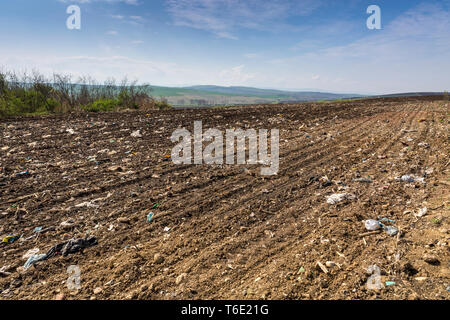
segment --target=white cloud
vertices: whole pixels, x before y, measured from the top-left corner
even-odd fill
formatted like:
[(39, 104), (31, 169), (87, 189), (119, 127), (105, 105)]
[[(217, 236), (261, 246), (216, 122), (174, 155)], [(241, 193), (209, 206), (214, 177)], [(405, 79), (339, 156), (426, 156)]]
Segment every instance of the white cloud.
[(244, 65), (240, 65), (240, 66), (233, 67), (229, 69), (222, 70), (219, 75), (220, 78), (222, 83), (229, 85), (233, 85), (242, 84), (246, 83), (249, 80), (255, 78), (254, 74), (247, 73), (243, 70), (245, 66)]
[(232, 39), (238, 39), (233, 33), (237, 28), (260, 29), (267, 29), (268, 24), (284, 19), (291, 16), (298, 16), (307, 15), (322, 5), (322, 1), (316, 0), (248, 0), (244, 1), (236, 0), (166, 0), (168, 10), (176, 26), (185, 26), (208, 31), (220, 37)]
[[(314, 42), (308, 49), (308, 43), (299, 45), (308, 52), (289, 58), (271, 59), (270, 63), (278, 68), (280, 74), (284, 71), (285, 75), (280, 76), (285, 82), (286, 86), (308, 86), (308, 78), (306, 72), (322, 75), (316, 80), (327, 90), (339, 91), (370, 92), (389, 93), (411, 91), (442, 91), (450, 86), (450, 76), (442, 70), (450, 70), (450, 11), (439, 5), (422, 4), (400, 15), (381, 30), (370, 31), (369, 35), (360, 39), (344, 45), (320, 49), (314, 48)], [(297, 71), (298, 76), (293, 75)]]

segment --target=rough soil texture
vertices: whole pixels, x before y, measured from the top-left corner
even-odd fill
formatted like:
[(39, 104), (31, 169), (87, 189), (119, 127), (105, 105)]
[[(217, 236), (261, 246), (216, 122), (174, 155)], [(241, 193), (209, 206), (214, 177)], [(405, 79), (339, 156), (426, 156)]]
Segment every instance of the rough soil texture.
[[(0, 244), (0, 299), (449, 299), (450, 274), (449, 269), (449, 102), (431, 98), (380, 99), (334, 103), (297, 104), (219, 109), (182, 110), (96, 114), (82, 114), (0, 120), (0, 236), (23, 235), (17, 242)], [(280, 129), (280, 169), (277, 176), (260, 176), (260, 166), (244, 165), (174, 165), (168, 157), (174, 144), (168, 139), (175, 129), (184, 126), (193, 133), (193, 120), (202, 120), (204, 130), (214, 127), (223, 130), (229, 128)], [(64, 257), (60, 255), (40, 262), (25, 270), (23, 254), (36, 247), (43, 254), (56, 244), (87, 234), (97, 236), (98, 245)], [(383, 223), (397, 227), (400, 233), (392, 237), (383, 231), (367, 234), (363, 221), (383, 218), (396, 221)], [(68, 269), (73, 264), (81, 269), (81, 289), (75, 291), (67, 289)], [(366, 287), (374, 273), (367, 270), (377, 264), (381, 273), (379, 279), (384, 288), (373, 290)], [(334, 204), (327, 203), (327, 197), (335, 193), (352, 193), (357, 198)], [(404, 175), (414, 175), (424, 181), (406, 182), (395, 179)], [(429, 210), (422, 218), (414, 215), (425, 206)], [(154, 211), (153, 222), (147, 223), (147, 214)], [(130, 136), (139, 129), (143, 137)], [(357, 178), (369, 178), (372, 182), (360, 182)], [(35, 233), (35, 227), (42, 227), (45, 232)], [(28, 174), (16, 174), (29, 169)]]

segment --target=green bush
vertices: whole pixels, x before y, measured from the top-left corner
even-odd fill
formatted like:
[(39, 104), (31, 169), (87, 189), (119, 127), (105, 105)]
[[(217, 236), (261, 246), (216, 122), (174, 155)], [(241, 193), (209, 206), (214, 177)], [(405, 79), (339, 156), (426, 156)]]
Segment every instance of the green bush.
[(38, 114), (62, 112), (69, 112), (80, 109), (89, 112), (102, 112), (115, 111), (121, 109), (166, 109), (171, 107), (166, 100), (157, 101), (149, 95), (151, 88), (148, 84), (137, 85), (137, 81), (129, 81), (125, 78), (118, 86), (114, 79), (107, 79), (102, 86), (90, 77), (80, 77), (77, 81), (70, 75), (54, 74), (52, 78), (45, 77), (37, 72), (20, 74), (13, 72), (4, 72), (0, 69), (0, 117), (33, 114)]
[(172, 107), (165, 98), (160, 100), (155, 100), (155, 107), (160, 110), (162, 110), (171, 109)]
[(92, 103), (82, 107), (83, 110), (90, 112), (103, 112), (114, 111), (119, 105), (119, 101), (116, 99), (100, 99), (98, 100), (97, 100)]

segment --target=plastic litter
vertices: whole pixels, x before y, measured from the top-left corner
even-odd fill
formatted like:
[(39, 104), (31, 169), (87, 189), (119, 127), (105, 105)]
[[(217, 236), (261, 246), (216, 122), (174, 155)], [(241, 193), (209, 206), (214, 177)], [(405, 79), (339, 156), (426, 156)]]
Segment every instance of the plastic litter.
[(27, 269), (33, 265), (34, 264), (38, 262), (46, 259), (47, 258), (47, 254), (36, 254), (38, 255), (33, 255), (29, 257), (29, 258), (24, 265), (24, 268)]
[(357, 178), (352, 181), (358, 182), (365, 183), (372, 183), (372, 180), (368, 178)]
[(2, 241), (2, 243), (12, 243), (19, 239), (20, 239), (21, 236), (19, 235), (9, 235), (5, 237), (4, 237)]
[(372, 231), (379, 230), (381, 227), (381, 225), (379, 221), (371, 219), (365, 221), (365, 226), (367, 230)]
[(422, 216), (426, 215), (426, 214), (428, 210), (426, 207), (421, 209), (416, 213), (414, 213), (414, 216), (418, 217), (422, 217)]
[(150, 212), (147, 217), (147, 221), (148, 223), (152, 222), (154, 215), (154, 213), (152, 212)]
[(22, 256), (22, 259), (27, 260), (32, 256), (37, 254), (38, 252), (39, 254), (40, 249), (38, 248), (34, 248), (29, 250)]
[(384, 231), (389, 235), (393, 236), (397, 234), (398, 233), (398, 229), (392, 226), (383, 226)]
[(80, 239), (71, 239), (65, 242), (60, 243), (51, 248), (47, 253), (47, 259), (52, 257), (60, 254), (66, 257), (68, 254), (75, 253), (84, 249), (98, 244), (97, 239), (93, 236), (86, 239), (78, 238)]
[(139, 130), (132, 132), (131, 136), (134, 137), (138, 137), (138, 138), (142, 137), (142, 133), (141, 135), (140, 130)]
[(152, 207), (152, 209), (154, 209), (161, 205), (160, 203), (155, 203)]
[(23, 171), (16, 174), (17, 175), (19, 176), (24, 175), (29, 175), (30, 174), (29, 170), (25, 170), (27, 171)]
[(415, 181), (415, 180), (412, 176), (408, 175), (405, 175), (400, 178), (402, 180), (400, 181), (407, 182), (411, 183)]
[(79, 204), (78, 204), (74, 206), (78, 208), (83, 207), (94, 208), (98, 208), (99, 206), (93, 203), (93, 201), (85, 201), (87, 202), (83, 202)]
[(393, 223), (395, 223), (395, 220), (393, 220), (386, 218), (382, 218), (378, 220), (381, 222), (382, 221)]
[(391, 286), (396, 284), (396, 282), (392, 281), (386, 281), (385, 284), (387, 286)]
[(352, 200), (356, 199), (356, 196), (354, 194), (346, 193), (342, 193), (340, 194), (334, 194), (330, 195), (327, 199), (327, 203), (330, 204), (334, 204), (347, 200)]
[(395, 223), (395, 221), (390, 219), (384, 218), (383, 218), (379, 220), (370, 219), (365, 221), (365, 226), (367, 230), (371, 231), (375, 231), (381, 229), (382, 229), (389, 235), (393, 236), (397, 234), (398, 233), (398, 229), (396, 227), (392, 226), (386, 226), (380, 221), (385, 221), (393, 223)]
[(399, 179), (403, 182), (411, 183), (416, 182), (425, 183), (425, 181), (424, 177), (419, 177), (412, 175), (404, 175)]

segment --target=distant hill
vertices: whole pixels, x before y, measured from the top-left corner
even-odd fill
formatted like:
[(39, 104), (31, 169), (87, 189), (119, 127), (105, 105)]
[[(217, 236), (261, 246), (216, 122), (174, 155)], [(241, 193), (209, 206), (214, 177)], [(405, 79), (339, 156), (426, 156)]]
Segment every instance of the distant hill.
[(322, 92), (302, 91), (297, 92), (293, 91), (286, 91), (270, 89), (262, 89), (249, 87), (233, 86), (229, 87), (206, 85), (200, 85), (196, 86), (184, 87), (179, 88), (169, 87), (151, 86), (152, 90), (151, 95), (158, 97), (163, 97), (167, 99), (169, 103), (175, 106), (204, 106), (227, 105), (265, 103), (296, 102), (302, 102), (322, 100), (353, 98), (363, 97), (362, 95), (354, 94), (339, 94)]

